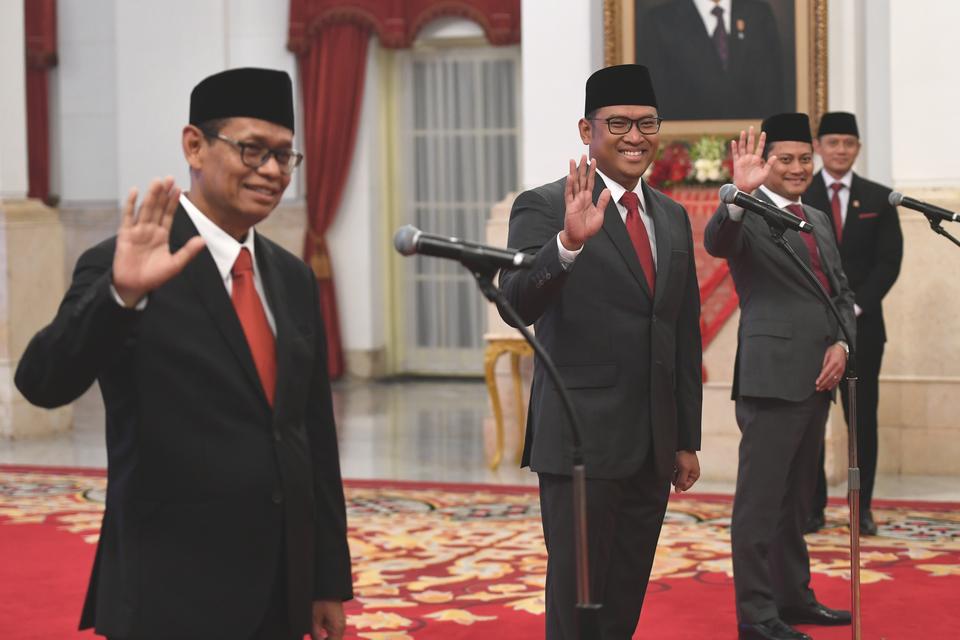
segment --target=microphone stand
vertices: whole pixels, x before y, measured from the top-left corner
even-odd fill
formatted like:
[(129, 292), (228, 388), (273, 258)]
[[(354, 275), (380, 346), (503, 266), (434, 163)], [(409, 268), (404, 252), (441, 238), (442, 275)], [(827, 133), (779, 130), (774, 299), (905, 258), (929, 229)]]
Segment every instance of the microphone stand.
[(544, 348), (527, 328), (517, 312), (511, 306), (501, 291), (492, 281), (497, 269), (484, 261), (464, 257), (460, 260), (473, 274), (483, 294), (488, 300), (497, 304), (509, 317), (512, 323), (531, 346), (558, 390), (571, 426), (573, 445), (573, 469), (572, 478), (575, 551), (576, 555), (577, 599), (576, 609), (579, 640), (600, 640), (599, 615), (603, 604), (591, 602), (587, 529), (587, 505), (585, 469), (580, 435), (582, 431), (573, 404), (552, 360)]
[(783, 236), (786, 230), (784, 226), (768, 221), (771, 236), (775, 243), (782, 248), (816, 290), (836, 318), (848, 345), (849, 349), (845, 374), (848, 392), (848, 499), (851, 567), (851, 594), (852, 640), (861, 640), (860, 556), (860, 474), (857, 445), (856, 372), (856, 354), (854, 342), (849, 334), (838, 309), (833, 301), (813, 272), (803, 261)]
[(935, 232), (947, 238), (955, 244), (955, 245), (960, 246), (960, 241), (952, 235), (941, 226), (941, 220), (924, 212), (920, 212), (924, 214), (928, 221), (931, 229)]

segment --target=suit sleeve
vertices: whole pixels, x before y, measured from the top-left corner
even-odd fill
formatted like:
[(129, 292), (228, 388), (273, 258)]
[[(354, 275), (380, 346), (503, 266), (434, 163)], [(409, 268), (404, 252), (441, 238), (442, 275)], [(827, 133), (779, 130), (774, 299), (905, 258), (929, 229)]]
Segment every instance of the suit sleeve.
[(682, 305), (677, 321), (676, 372), (676, 392), (678, 436), (677, 450), (699, 451), (701, 444), (702, 402), (702, 339), (700, 329), (700, 295), (696, 267), (692, 230), (690, 226), (689, 217), (685, 215), (688, 241), (688, 257), (687, 274)]
[[(838, 328), (837, 340), (847, 340), (847, 333), (852, 341), (850, 345), (856, 345), (856, 318), (854, 310), (854, 292), (850, 289), (848, 280), (842, 266), (838, 247), (834, 238), (824, 248), (821, 244), (820, 249), (824, 264), (829, 265), (837, 285), (833, 300), (837, 307), (847, 331), (845, 335), (842, 329)], [(818, 212), (823, 217), (827, 217), (822, 212)], [(831, 239), (833, 234), (828, 234)], [(827, 221), (822, 224), (829, 224)]]
[(311, 391), (306, 414), (306, 427), (310, 443), (313, 466), (314, 493), (317, 519), (315, 547), (314, 600), (348, 600), (353, 597), (350, 553), (347, 538), (347, 526), (345, 502), (339, 459), (337, 436), (328, 370), (328, 359), (326, 335), (320, 309), (319, 289), (316, 281), (310, 273), (309, 284), (311, 291), (316, 343), (313, 364)]
[(78, 260), (71, 284), (52, 322), (33, 337), (22, 356), (15, 377), (15, 385), (31, 403), (46, 408), (54, 408), (72, 402), (89, 388), (105, 366), (120, 352), (126, 341), (132, 337), (142, 312), (123, 308), (115, 301), (110, 292), (114, 240), (109, 240), (86, 251)]
[[(563, 211), (554, 210), (543, 195), (534, 190), (522, 193), (515, 201), (511, 213), (509, 226), (508, 245), (522, 251), (535, 254), (534, 264), (528, 269), (506, 269), (501, 271), (499, 282), (507, 301), (519, 314), (525, 326), (532, 325), (558, 296), (569, 273), (560, 263), (556, 237), (563, 228)], [(499, 304), (498, 309), (503, 320), (512, 326), (517, 326)]]
[(748, 246), (748, 239), (743, 230), (743, 223), (732, 220), (729, 216), (728, 208), (726, 204), (721, 203), (716, 211), (709, 221), (704, 232), (704, 247), (711, 256), (722, 258), (731, 258), (743, 252)]
[(854, 292), (857, 305), (867, 313), (880, 313), (882, 300), (895, 283), (900, 271), (903, 253), (903, 238), (897, 211), (893, 206), (885, 205), (880, 212), (877, 234), (876, 259), (872, 268)]

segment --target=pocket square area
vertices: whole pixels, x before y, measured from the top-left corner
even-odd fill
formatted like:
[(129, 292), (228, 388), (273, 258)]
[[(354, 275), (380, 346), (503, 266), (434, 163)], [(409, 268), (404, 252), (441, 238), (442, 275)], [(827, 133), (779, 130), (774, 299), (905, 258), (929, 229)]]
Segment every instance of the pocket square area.
[(864, 212), (858, 214), (858, 218), (861, 219), (868, 219), (875, 218), (879, 216), (879, 213), (875, 212)]

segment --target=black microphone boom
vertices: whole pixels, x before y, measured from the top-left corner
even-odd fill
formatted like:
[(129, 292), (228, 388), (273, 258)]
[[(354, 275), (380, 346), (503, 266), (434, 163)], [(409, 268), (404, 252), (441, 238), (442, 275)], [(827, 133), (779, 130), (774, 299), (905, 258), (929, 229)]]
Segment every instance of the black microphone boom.
[(757, 214), (764, 218), (769, 223), (773, 223), (780, 226), (808, 233), (813, 232), (813, 225), (793, 214), (741, 191), (733, 184), (725, 184), (719, 191), (721, 201), (727, 204), (733, 204)]
[(397, 251), (405, 256), (418, 254), (457, 260), (472, 270), (489, 270), (494, 271), (501, 268), (530, 268), (534, 261), (534, 256), (517, 250), (499, 248), (450, 237), (445, 237), (426, 233), (409, 224), (398, 229), (394, 237), (394, 245)]
[(932, 220), (943, 221), (960, 222), (960, 214), (955, 213), (937, 206), (930, 204), (905, 196), (901, 193), (893, 190), (889, 195), (888, 200), (891, 205), (896, 206), (901, 206), (918, 211), (922, 213)]

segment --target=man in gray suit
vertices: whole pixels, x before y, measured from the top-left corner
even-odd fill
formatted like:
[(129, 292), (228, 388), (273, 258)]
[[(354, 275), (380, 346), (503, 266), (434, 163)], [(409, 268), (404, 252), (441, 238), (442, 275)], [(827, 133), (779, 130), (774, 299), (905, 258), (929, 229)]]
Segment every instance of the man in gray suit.
[[(637, 624), (672, 481), (678, 491), (688, 490), (698, 478), (702, 387), (698, 288), (690, 223), (684, 208), (642, 182), (641, 177), (654, 158), (660, 140), (657, 102), (646, 66), (622, 65), (598, 70), (586, 82), (585, 117), (579, 120), (580, 139), (589, 147), (591, 161), (570, 162), (567, 177), (522, 193), (515, 201), (510, 219), (509, 246), (537, 254), (531, 270), (504, 270), (499, 280), (506, 296), (526, 324), (535, 323), (537, 336), (554, 360), (580, 417), (587, 479), (589, 560), (593, 592), (603, 605), (600, 617), (603, 639), (631, 638)], [(554, 384), (537, 361), (532, 385), (523, 462), (539, 475), (542, 518), (548, 557), (546, 588), (546, 638), (578, 638), (575, 615), (575, 579), (571, 481), (571, 427)]]
[[(705, 230), (704, 244), (709, 254), (727, 259), (739, 296), (741, 312), (733, 387), (737, 421), (742, 434), (731, 533), (739, 638), (743, 640), (810, 640), (807, 635), (790, 627), (794, 624), (849, 625), (850, 612), (829, 609), (818, 602), (810, 586), (809, 558), (802, 531), (813, 497), (819, 455), (831, 398), (845, 370), (848, 348), (838, 324), (812, 284), (776, 243), (766, 222), (736, 206), (721, 204)], [(734, 161), (734, 182), (739, 189), (807, 220), (815, 227), (812, 235), (787, 229), (782, 236), (808, 266), (838, 306), (851, 337), (854, 331), (853, 296), (842, 269), (838, 249), (826, 213), (800, 203), (800, 196), (812, 182), (813, 152), (808, 116), (796, 112), (767, 117), (755, 147), (753, 128), (731, 144)]]

